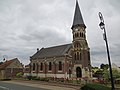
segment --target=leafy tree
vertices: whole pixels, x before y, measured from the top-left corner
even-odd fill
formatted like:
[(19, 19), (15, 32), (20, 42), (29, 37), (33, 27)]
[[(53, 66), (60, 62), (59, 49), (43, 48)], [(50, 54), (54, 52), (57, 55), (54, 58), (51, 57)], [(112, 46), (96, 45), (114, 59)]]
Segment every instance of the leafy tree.
[(104, 70), (103, 75), (104, 78), (108, 81), (110, 77), (110, 74), (108, 70)]
[(97, 67), (92, 67), (92, 69), (100, 69)]
[(103, 64), (103, 62), (100, 66), (101, 69), (105, 70), (109, 68), (109, 65), (107, 64)]
[[(118, 79), (119, 77), (120, 79), (120, 72), (116, 69), (112, 69), (112, 72), (114, 80)], [(104, 70), (103, 78), (104, 77), (108, 82), (110, 78), (110, 74), (109, 70)]]

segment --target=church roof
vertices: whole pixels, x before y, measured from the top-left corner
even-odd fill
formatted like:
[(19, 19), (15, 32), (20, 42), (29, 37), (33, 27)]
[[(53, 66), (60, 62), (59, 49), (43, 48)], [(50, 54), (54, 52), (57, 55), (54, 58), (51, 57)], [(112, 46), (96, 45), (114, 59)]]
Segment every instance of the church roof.
[(78, 1), (76, 0), (76, 6), (74, 16), (72, 28), (75, 26), (79, 26), (77, 25), (81, 26), (86, 27), (83, 20), (81, 12), (79, 6)]
[(72, 44), (67, 44), (63, 45), (55, 46), (53, 47), (43, 48), (36, 52), (31, 58), (42, 58), (53, 57), (60, 56), (64, 56), (72, 46)]

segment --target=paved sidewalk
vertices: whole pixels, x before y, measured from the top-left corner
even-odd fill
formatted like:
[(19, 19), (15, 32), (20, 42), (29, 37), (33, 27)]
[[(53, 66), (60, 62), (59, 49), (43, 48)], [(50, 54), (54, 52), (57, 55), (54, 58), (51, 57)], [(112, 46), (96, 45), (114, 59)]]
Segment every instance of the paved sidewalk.
[(64, 85), (60, 84), (51, 83), (36, 81), (31, 81), (17, 80), (14, 80), (10, 81), (5, 81), (3, 82), (9, 83), (18, 84), (22, 85), (35, 87), (47, 89), (52, 90), (79, 90), (79, 88), (80, 87), (76, 86), (77, 87), (73, 86)]

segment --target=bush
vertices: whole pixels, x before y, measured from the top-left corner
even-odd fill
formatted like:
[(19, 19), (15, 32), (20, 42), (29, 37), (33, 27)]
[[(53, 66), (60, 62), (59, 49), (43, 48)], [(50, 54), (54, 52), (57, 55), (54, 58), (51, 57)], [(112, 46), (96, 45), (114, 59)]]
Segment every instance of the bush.
[(39, 78), (41, 77), (32, 76), (27, 76), (27, 79), (30, 80), (35, 80), (40, 81), (44, 81), (48, 82), (49, 80), (49, 78), (45, 77), (47, 78), (43, 77)]
[(81, 86), (81, 90), (111, 90), (111, 88), (104, 85), (98, 84), (88, 84), (84, 85), (82, 88)]
[(59, 78), (59, 80), (58, 78), (59, 82), (64, 82), (64, 78)]
[(18, 77), (22, 77), (24, 75), (22, 74), (24, 73), (20, 72), (15, 75)]
[(35, 80), (36, 78), (36, 76), (27, 76), (27, 79), (30, 80)]
[(40, 79), (40, 77), (33, 77), (32, 80), (36, 80), (39, 81)]
[(40, 81), (44, 81), (48, 82), (49, 80), (49, 78), (40, 78)]
[(27, 79), (30, 80), (32, 79), (32, 76), (27, 76)]

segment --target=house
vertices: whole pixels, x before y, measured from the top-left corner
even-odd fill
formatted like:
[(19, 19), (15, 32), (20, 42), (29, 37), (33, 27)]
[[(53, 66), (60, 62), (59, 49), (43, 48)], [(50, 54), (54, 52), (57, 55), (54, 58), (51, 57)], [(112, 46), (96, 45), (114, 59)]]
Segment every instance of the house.
[(73, 23), (71, 28), (72, 30), (73, 38), (72, 42), (67, 44), (49, 47), (45, 48), (37, 49), (37, 52), (33, 55), (30, 57), (30, 61), (28, 74), (32, 75), (33, 76), (42, 77), (46, 77), (63, 78), (91, 78), (91, 70), (90, 53), (90, 49), (87, 42), (86, 37), (86, 25), (84, 23), (83, 19), (79, 6), (78, 1), (76, 0), (76, 4), (74, 16)]
[(12, 78), (16, 77), (16, 74), (20, 72), (24, 73), (23, 72), (23, 66), (17, 58), (15, 58), (11, 60), (7, 60), (0, 65), (0, 79), (8, 78)]

